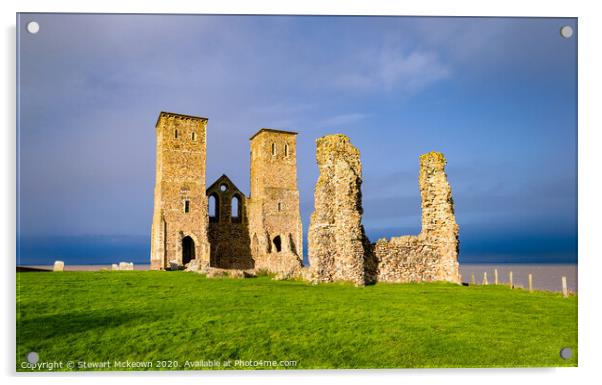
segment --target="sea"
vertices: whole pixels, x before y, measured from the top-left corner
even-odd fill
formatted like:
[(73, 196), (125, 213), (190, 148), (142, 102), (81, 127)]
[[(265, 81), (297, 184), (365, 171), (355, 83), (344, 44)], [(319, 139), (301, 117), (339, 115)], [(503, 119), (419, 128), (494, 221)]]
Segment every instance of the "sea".
[[(471, 284), (474, 275), (474, 284), (483, 284), (486, 272), (488, 284), (494, 284), (495, 274), (496, 269), (498, 273), (498, 284), (509, 284), (509, 275), (511, 271), (513, 276), (512, 280), (514, 288), (528, 288), (528, 275), (532, 274), (532, 284), (534, 290), (562, 292), (562, 277), (566, 278), (568, 291), (572, 293), (577, 293), (578, 284), (577, 269), (577, 264), (460, 264), (460, 270), (461, 278), (464, 283)], [(63, 271), (92, 271), (111, 270), (111, 264), (96, 264), (72, 265), (66, 264)], [(45, 264), (43, 265), (19, 265), (28, 269), (46, 271), (51, 271), (53, 266)], [(134, 270), (150, 270), (150, 264), (134, 264)]]

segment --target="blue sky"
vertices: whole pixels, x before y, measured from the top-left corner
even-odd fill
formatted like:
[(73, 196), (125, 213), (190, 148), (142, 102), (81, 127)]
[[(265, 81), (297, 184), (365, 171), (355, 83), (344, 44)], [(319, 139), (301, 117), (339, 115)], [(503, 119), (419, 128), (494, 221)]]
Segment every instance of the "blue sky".
[[(570, 40), (560, 37), (560, 27), (569, 24), (577, 31), (576, 19), (489, 18), (344, 17), (143, 15), (21, 14), (19, 28), (19, 231), (22, 262), (51, 262), (57, 257), (90, 262), (126, 257), (141, 262), (148, 260), (155, 166), (155, 122), (160, 110), (208, 117), (207, 185), (225, 173), (248, 194), (249, 137), (263, 127), (298, 131), (298, 167), (302, 218), (306, 229), (313, 206), (313, 187), (318, 175), (315, 159), (315, 139), (326, 134), (344, 132), (361, 151), (363, 166), (364, 225), (371, 240), (420, 232), (420, 201), (417, 183), (419, 154), (434, 150), (446, 154), (461, 237), (461, 261), (577, 261), (577, 121), (577, 33)], [(40, 23), (40, 33), (32, 35), (23, 30), (30, 19)]]

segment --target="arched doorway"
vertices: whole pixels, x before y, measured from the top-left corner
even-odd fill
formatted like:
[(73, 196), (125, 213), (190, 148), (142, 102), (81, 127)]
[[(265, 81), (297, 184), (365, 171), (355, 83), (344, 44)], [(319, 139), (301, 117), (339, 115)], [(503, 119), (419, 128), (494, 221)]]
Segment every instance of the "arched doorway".
[(182, 239), (182, 265), (186, 265), (188, 263), (193, 259), (195, 259), (195, 247), (194, 240), (189, 236), (187, 236)]

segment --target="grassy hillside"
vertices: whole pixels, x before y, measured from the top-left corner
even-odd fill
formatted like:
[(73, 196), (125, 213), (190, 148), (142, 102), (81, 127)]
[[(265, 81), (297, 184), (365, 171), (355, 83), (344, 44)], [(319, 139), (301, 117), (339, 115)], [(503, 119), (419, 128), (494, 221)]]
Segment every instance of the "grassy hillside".
[[(82, 362), (110, 362), (104, 369), (115, 369), (114, 361), (152, 362), (152, 369), (200, 369), (219, 362), (218, 368), (360, 368), (530, 366), (577, 366), (577, 298), (564, 299), (560, 294), (509, 289), (503, 286), (479, 286), (467, 287), (441, 283), (407, 284), (380, 284), (363, 288), (342, 284), (313, 285), (294, 281), (274, 281), (267, 277), (248, 279), (208, 279), (193, 272), (127, 272), (17, 273), (17, 370), (23, 370), (22, 363), (27, 352), (38, 351), (41, 362), (62, 362), (64, 366), (54, 370), (69, 370), (67, 362), (77, 371)], [(566, 361), (560, 358), (559, 351), (564, 346), (572, 347), (575, 357)]]

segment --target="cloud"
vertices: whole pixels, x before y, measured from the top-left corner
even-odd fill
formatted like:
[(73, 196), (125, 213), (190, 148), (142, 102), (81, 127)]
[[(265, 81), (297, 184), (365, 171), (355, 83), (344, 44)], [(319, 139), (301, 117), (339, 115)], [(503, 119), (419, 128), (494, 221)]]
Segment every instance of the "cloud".
[(488, 53), (499, 53), (500, 57), (504, 55), (504, 51), (492, 43), (513, 30), (515, 19), (499, 19), (495, 20), (484, 18), (416, 18), (413, 32), (420, 40), (424, 46), (444, 53), (453, 61), (469, 62), (477, 58), (482, 58), (484, 51)]
[(306, 103), (282, 102), (278, 102), (271, 104), (263, 104), (255, 106), (249, 108), (249, 110), (258, 114), (262, 116), (271, 116), (275, 114), (289, 114), (287, 115), (295, 114), (304, 113), (316, 107), (314, 104)]
[[(518, 23), (494, 19), (351, 18), (111, 15), (36, 15), (44, 33), (20, 37), (20, 172), (21, 230), (27, 233), (148, 233), (152, 214), (152, 190), (154, 183), (154, 123), (160, 110), (208, 116), (207, 182), (226, 172), (244, 190), (248, 190), (248, 137), (263, 126), (299, 131), (298, 144), (299, 189), (309, 208), (303, 219), (307, 225), (313, 202), (313, 189), (318, 172), (315, 162), (315, 137), (340, 130), (349, 134), (361, 149), (364, 166), (366, 223), (380, 227), (406, 223), (419, 225), (420, 202), (417, 181), (419, 152), (435, 148), (450, 154), (449, 176), (457, 203), (459, 217), (479, 221), (499, 218), (501, 212), (513, 217), (518, 212), (538, 219), (542, 212), (572, 212), (575, 194), (570, 185), (529, 185), (524, 182), (542, 173), (531, 157), (535, 153), (560, 159), (557, 151), (551, 152), (553, 135), (541, 135), (536, 125), (523, 134), (520, 128), (544, 118), (538, 115), (558, 116), (549, 102), (523, 116), (493, 114), (480, 102), (488, 97), (498, 111), (516, 94), (504, 94), (501, 100), (488, 81), (499, 79), (508, 63), (543, 62), (533, 55), (534, 45), (549, 28), (558, 36), (553, 24), (536, 34), (515, 27)], [(467, 95), (454, 101), (442, 83), (452, 76)], [(402, 106), (409, 97), (427, 88), (433, 92), (418, 103)], [(525, 135), (539, 138), (527, 155), (522, 153)], [(552, 176), (574, 171), (556, 167), (546, 168)], [(503, 127), (508, 120), (513, 126), (496, 131), (487, 127)], [(477, 71), (488, 76), (485, 81), (475, 78)], [(564, 157), (572, 155), (575, 147), (570, 147)], [(564, 199), (553, 198), (565, 190)], [(462, 160), (471, 167), (457, 167)], [(549, 56), (558, 57), (557, 47)], [(370, 122), (369, 129), (357, 127)]]
[(348, 114), (342, 114), (329, 117), (322, 120), (317, 123), (318, 126), (323, 127), (328, 127), (346, 125), (354, 123), (369, 117), (369, 114), (357, 113), (350, 113)]
[(381, 51), (371, 55), (364, 53), (365, 62), (360, 71), (351, 71), (340, 74), (335, 81), (338, 86), (345, 88), (368, 90), (377, 89), (391, 90), (398, 87), (410, 92), (416, 92), (428, 86), (437, 81), (448, 78), (451, 71), (449, 67), (441, 61), (440, 56), (433, 51), (424, 51), (414, 50), (405, 55), (399, 47), (385, 47)]

